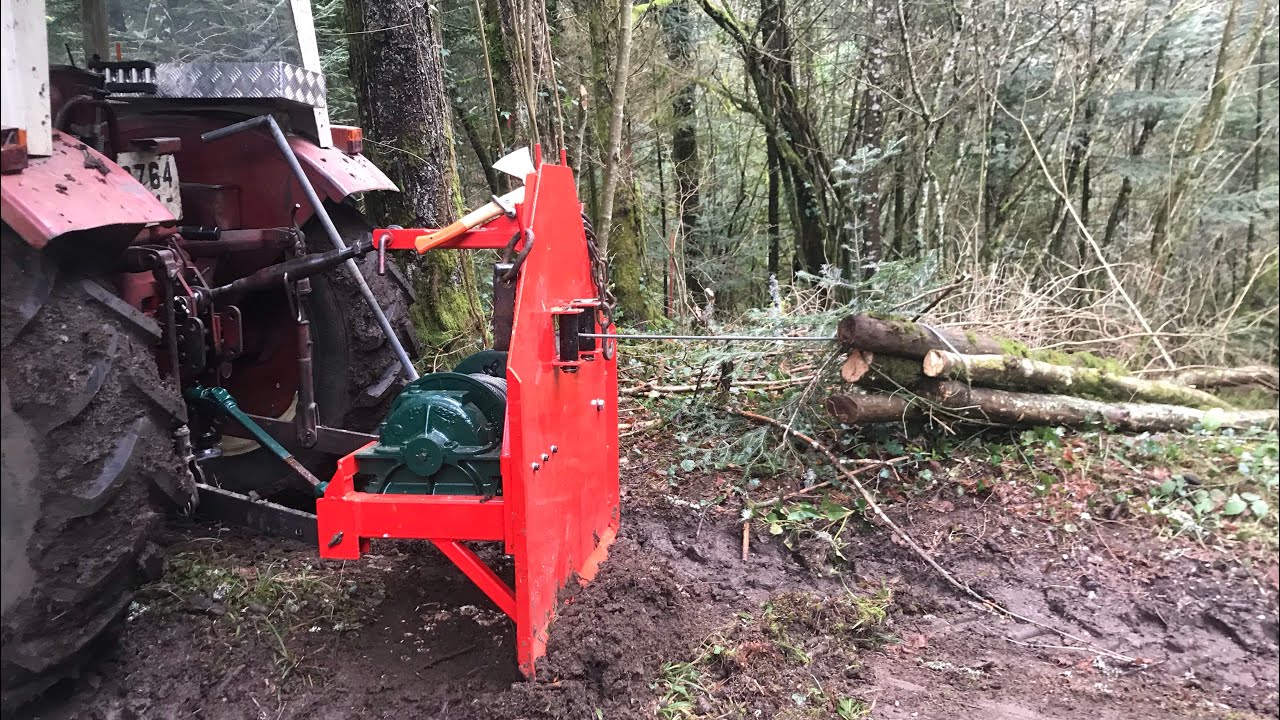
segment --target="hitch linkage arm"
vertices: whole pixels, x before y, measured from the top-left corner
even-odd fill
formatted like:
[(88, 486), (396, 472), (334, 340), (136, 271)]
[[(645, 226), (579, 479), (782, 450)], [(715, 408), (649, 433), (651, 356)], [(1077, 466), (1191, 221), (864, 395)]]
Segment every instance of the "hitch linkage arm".
[(322, 496), (327, 485), (319, 480), (293, 455), (262, 428), (246, 413), (239, 407), (235, 400), (225, 388), (217, 387), (207, 388), (197, 384), (184, 392), (188, 399), (208, 404), (225, 414), (251, 434), (263, 446), (282, 460), (296, 473), (310, 484), (318, 497)]
[(263, 268), (249, 275), (222, 286), (210, 289), (196, 288), (197, 301), (203, 308), (216, 301), (242, 295), (248, 292), (276, 287), (284, 280), (295, 281), (327, 272), (344, 264), (347, 260), (363, 256), (374, 249), (373, 238), (367, 238), (340, 250), (335, 249), (322, 253), (312, 253)]

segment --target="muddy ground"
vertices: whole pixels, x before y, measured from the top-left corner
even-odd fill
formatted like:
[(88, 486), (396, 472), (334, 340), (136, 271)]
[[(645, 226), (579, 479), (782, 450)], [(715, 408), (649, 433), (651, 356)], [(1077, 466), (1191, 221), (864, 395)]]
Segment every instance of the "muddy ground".
[[(417, 543), (376, 544), (374, 555), (358, 563), (321, 564), (310, 547), (177, 520), (166, 537), (172, 565), (165, 581), (140, 593), (119, 645), (75, 682), (62, 686), (31, 717), (126, 720), (136, 718), (396, 718), (864, 718), (1277, 718), (1277, 589), (1275, 557), (1247, 564), (1198, 542), (1165, 538), (1137, 520), (1095, 521), (1069, 531), (1012, 509), (995, 494), (965, 498), (916, 495), (892, 506), (890, 514), (957, 577), (1012, 611), (1075, 635), (1077, 641), (992, 613), (958, 593), (887, 532), (853, 520), (839, 555), (755, 523), (744, 562), (741, 505), (702, 502), (724, 495), (725, 478), (712, 474), (683, 483), (676, 495), (649, 446), (644, 457), (627, 452), (622, 533), (600, 575), (559, 617), (537, 683), (517, 678), (511, 624), (431, 547)], [(798, 487), (798, 477), (768, 478), (779, 490)]]

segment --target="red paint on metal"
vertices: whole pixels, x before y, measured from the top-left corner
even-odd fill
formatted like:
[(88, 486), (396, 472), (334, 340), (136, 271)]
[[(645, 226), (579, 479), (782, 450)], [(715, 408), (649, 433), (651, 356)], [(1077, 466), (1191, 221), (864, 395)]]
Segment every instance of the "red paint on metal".
[[(548, 627), (554, 616), (559, 593), (570, 580), (597, 564), (618, 526), (617, 360), (594, 359), (571, 373), (558, 370), (553, 310), (596, 295), (572, 172), (567, 166), (542, 165), (527, 187), (523, 210), (535, 240), (519, 275), (511, 348), (508, 358), (508, 432), (505, 438), (503, 464), (504, 494), (514, 509), (515, 532), (509, 543), (516, 562), (517, 650), (521, 672), (532, 677), (536, 659), (544, 655)], [(535, 471), (531, 468), (544, 452), (552, 456)]]
[(517, 616), (515, 592), (501, 578), (470, 549), (456, 540), (443, 540), (437, 539), (432, 542), (507, 615), (514, 620)]
[[(585, 352), (567, 373), (559, 360), (554, 315), (567, 307), (595, 307), (588, 299), (596, 296), (572, 173), (567, 167), (543, 165), (530, 179), (515, 223), (503, 218), (462, 238), (458, 247), (504, 247), (515, 230), (529, 229), (534, 239), (519, 276), (508, 368), (508, 397), (501, 464), (503, 496), (488, 501), (472, 496), (370, 495), (354, 491), (355, 454), (340, 459), (334, 478), (317, 504), (321, 557), (353, 560), (366, 550), (371, 537), (430, 539), (516, 622), (518, 667), (527, 678), (534, 675), (536, 660), (545, 654), (548, 631), (564, 591), (593, 579), (618, 531), (619, 513), (616, 359), (605, 359), (599, 351)], [(515, 562), (515, 586), (513, 592), (459, 540), (500, 540)], [(423, 229), (375, 231), (392, 233), (392, 246), (408, 248)]]
[[(295, 218), (290, 216), (295, 205), (301, 205), (295, 220), (304, 225), (314, 214), (276, 145), (265, 132), (245, 132), (212, 144), (201, 140), (201, 133), (227, 126), (231, 120), (213, 115), (155, 113), (121, 118), (116, 132), (122, 146), (158, 136), (177, 138), (180, 149), (175, 155), (185, 201), (193, 202), (183, 223), (214, 226), (227, 230), (289, 227)], [(284, 292), (260, 293), (239, 303), (243, 312), (245, 353), (233, 362), (233, 372), (225, 384), (247, 412), (276, 417), (287, 411), (298, 389), (296, 337)], [(367, 158), (347, 155), (337, 148), (322, 148), (304, 137), (289, 135), (288, 140), (306, 174), (322, 199), (336, 203), (357, 192), (396, 188)], [(279, 245), (222, 256), (206, 278), (213, 286), (228, 283), (283, 259)]]
[(115, 225), (131, 237), (149, 223), (172, 223), (176, 220), (167, 208), (161, 203), (128, 172), (106, 157), (71, 136), (55, 131), (53, 135), (53, 154), (48, 157), (30, 159), (28, 166), (20, 172), (0, 177), (0, 217), (27, 242), (39, 249), (61, 234)]
[[(117, 135), (124, 146), (146, 137), (165, 136), (179, 138), (181, 149), (176, 155), (179, 177), (184, 185), (197, 184), (238, 188), (235, 199), (239, 202), (238, 227), (219, 226), (226, 229), (288, 227), (293, 206), (299, 203), (298, 223), (305, 223), (313, 214), (301, 189), (269, 135), (262, 131), (244, 132), (211, 144), (203, 141), (200, 134), (231, 124), (227, 119), (213, 116), (166, 114), (159, 113), (120, 118)], [(345, 155), (339, 148), (321, 148), (312, 141), (298, 135), (288, 135), (289, 144), (321, 199), (337, 202), (353, 194), (373, 190), (396, 190), (395, 185), (365, 157)], [(242, 271), (244, 275), (268, 264), (271, 260), (260, 260)]]
[(500, 496), (485, 501), (481, 496), (447, 495), (390, 495), (361, 493), (354, 489), (355, 457), (354, 453), (339, 459), (336, 471), (323, 497), (317, 500), (317, 521), (322, 557), (332, 559), (358, 559), (362, 551), (367, 550), (367, 541), (376, 538), (403, 538), (453, 540), (482, 540), (495, 541), (503, 539), (504, 501)]
[(357, 154), (348, 154), (336, 147), (324, 148), (302, 137), (290, 135), (289, 142), (312, 183), (322, 195), (336, 201), (353, 194), (375, 190), (398, 190), (395, 184), (365, 156)]
[[(443, 244), (435, 249), (503, 249), (510, 243), (512, 236), (521, 231), (517, 220), (504, 217), (498, 218), (483, 226), (471, 230), (458, 237)], [(373, 230), (373, 238), (390, 237), (387, 250), (401, 250), (414, 251), (416, 238), (433, 233), (436, 229), (426, 228), (381, 228)]]

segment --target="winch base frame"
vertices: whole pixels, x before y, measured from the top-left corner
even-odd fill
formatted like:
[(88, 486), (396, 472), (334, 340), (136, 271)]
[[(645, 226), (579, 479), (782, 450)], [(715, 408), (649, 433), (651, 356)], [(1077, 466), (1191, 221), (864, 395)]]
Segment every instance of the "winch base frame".
[[(594, 313), (598, 304), (573, 176), (568, 166), (543, 164), (527, 178), (525, 198), (514, 219), (502, 218), (446, 246), (501, 249), (519, 231), (518, 251), (532, 242), (517, 279), (515, 309), (507, 368), (508, 393), (501, 461), (503, 494), (497, 497), (432, 495), (375, 495), (354, 489), (355, 452), (343, 458), (317, 507), (320, 555), (328, 559), (357, 560), (374, 538), (429, 539), (516, 624), (518, 669), (532, 679), (537, 659), (545, 654), (549, 627), (562, 596), (593, 579), (618, 531), (619, 507), (616, 356), (584, 347), (576, 360), (566, 362), (559, 348), (556, 318), (570, 308)], [(498, 541), (514, 561), (514, 587), (507, 584), (463, 542)], [(387, 247), (396, 250), (424, 230), (398, 231)]]

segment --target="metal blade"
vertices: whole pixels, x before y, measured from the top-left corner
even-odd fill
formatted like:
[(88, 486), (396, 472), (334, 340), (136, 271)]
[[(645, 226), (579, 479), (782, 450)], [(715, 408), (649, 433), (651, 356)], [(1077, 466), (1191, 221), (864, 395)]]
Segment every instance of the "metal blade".
[(315, 515), (264, 500), (256, 500), (251, 497), (206, 484), (198, 483), (199, 503), (195, 512), (197, 517), (246, 527), (270, 535), (295, 539), (318, 545), (318, 534)]
[(527, 147), (518, 149), (496, 161), (492, 167), (500, 172), (513, 176), (522, 182), (526, 179), (528, 175), (534, 173), (535, 169), (529, 149)]

